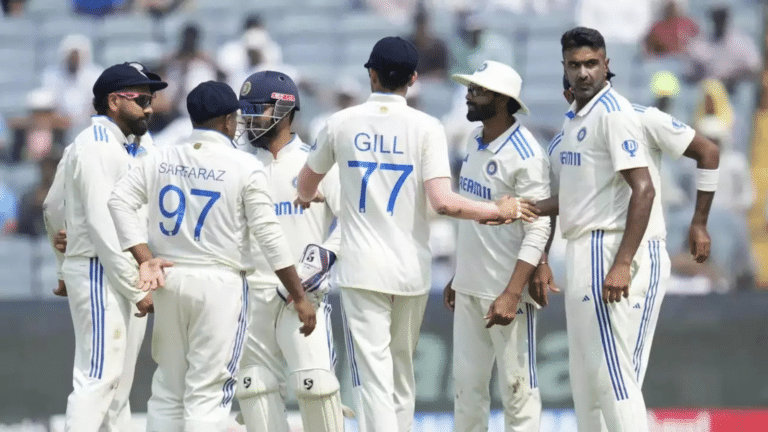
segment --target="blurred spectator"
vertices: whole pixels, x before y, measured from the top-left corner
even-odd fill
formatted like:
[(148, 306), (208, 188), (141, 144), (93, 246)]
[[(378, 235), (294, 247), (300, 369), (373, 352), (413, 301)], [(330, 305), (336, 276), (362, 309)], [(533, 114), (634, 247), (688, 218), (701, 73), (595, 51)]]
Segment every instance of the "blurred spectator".
[(20, 17), (24, 15), (26, 7), (27, 0), (2, 0), (1, 2), (4, 16), (9, 17)]
[(731, 26), (729, 22), (729, 8), (714, 8), (710, 13), (713, 25), (713, 33), (711, 39), (699, 38), (691, 43), (689, 52), (691, 59), (691, 65), (687, 78), (694, 82), (704, 78), (714, 78), (723, 81), (728, 92), (732, 94), (737, 84), (742, 81), (755, 79), (759, 70), (761, 61), (759, 52), (753, 39), (740, 30)]
[(40, 236), (46, 234), (43, 216), (43, 203), (53, 181), (59, 159), (58, 155), (51, 153), (42, 159), (39, 163), (40, 180), (38, 184), (32, 189), (24, 194), (19, 202), (18, 215), (18, 224), (17, 233), (34, 237)]
[(420, 79), (426, 79), (445, 80), (447, 77), (449, 58), (449, 53), (445, 43), (434, 34), (429, 26), (429, 13), (421, 2), (414, 17), (414, 32), (406, 38), (415, 45), (419, 54), (419, 60), (417, 70)]
[(694, 116), (694, 125), (698, 124), (705, 116), (714, 116), (718, 118), (730, 135), (734, 124), (734, 115), (733, 110), (727, 90), (721, 81), (714, 79), (706, 79), (701, 84), (702, 94), (702, 98), (697, 107)]
[(456, 14), (459, 39), (451, 44), (453, 50), (452, 55), (454, 62), (451, 73), (470, 73), (478, 68), (487, 60), (494, 60), (512, 66), (512, 44), (503, 36), (495, 34), (487, 29), (487, 23), (485, 18), (479, 14), (472, 14), (467, 11), (461, 11)]
[(654, 106), (660, 110), (671, 114), (672, 105), (672, 101), (677, 98), (680, 92), (680, 85), (679, 81), (674, 73), (667, 71), (659, 71), (654, 73), (651, 79), (650, 86), (651, 93), (654, 98)]
[(66, 134), (70, 126), (68, 119), (54, 112), (56, 106), (53, 93), (45, 89), (36, 89), (27, 94), (27, 107), (29, 114), (24, 117), (9, 120), (9, 128), (12, 132), (13, 138), (13, 143), (9, 157), (11, 162), (28, 161), (39, 161), (54, 149), (62, 150), (66, 143)]
[(695, 22), (683, 14), (677, 0), (667, 0), (663, 7), (663, 14), (662, 19), (654, 23), (650, 31), (645, 39), (645, 47), (646, 53), (655, 56), (662, 56), (675, 55), (683, 53), (690, 40), (699, 33), (699, 29)]
[(128, 5), (126, 5), (126, 9), (131, 7), (146, 12), (155, 17), (160, 18), (169, 14), (179, 8), (182, 4), (189, 3), (184, 0), (127, 0)]
[(16, 197), (12, 191), (0, 180), (0, 235), (7, 235), (15, 232), (17, 227), (17, 206)]
[(67, 116), (74, 128), (89, 122), (90, 117), (94, 112), (92, 102), (92, 86), (104, 68), (92, 62), (92, 44), (88, 37), (78, 34), (67, 35), (61, 42), (58, 50), (59, 62), (46, 68), (42, 75), (42, 86), (53, 93), (59, 113)]
[(177, 117), (178, 113), (186, 111), (186, 97), (189, 91), (204, 81), (216, 80), (223, 75), (216, 64), (207, 53), (203, 52), (200, 46), (201, 30), (196, 24), (191, 23), (184, 26), (180, 35), (178, 48), (170, 57), (166, 59), (162, 69), (164, 73), (163, 76), (169, 84), (166, 93), (173, 108), (171, 118)]
[(228, 78), (228, 82), (232, 88), (238, 91), (245, 81), (251, 74), (265, 70), (270, 70), (282, 72), (289, 76), (299, 87), (303, 93), (308, 93), (309, 88), (296, 68), (285, 64), (280, 60), (281, 56), (275, 56), (274, 54), (266, 55), (274, 48), (274, 43), (264, 29), (249, 29), (243, 36), (243, 44), (245, 48), (246, 56), (246, 62), (242, 69), (234, 70)]
[[(229, 41), (222, 46), (217, 55), (217, 61), (219, 66), (226, 75), (228, 82), (233, 89), (238, 90), (247, 77), (246, 73), (258, 64), (262, 63), (271, 64), (280, 64), (282, 60), (282, 52), (280, 46), (271, 38), (263, 24), (261, 17), (255, 13), (247, 17), (244, 23), (242, 34), (237, 39)], [(254, 50), (258, 52), (248, 52)]]
[(321, 113), (311, 120), (308, 127), (309, 139), (307, 142), (313, 142), (324, 125), (328, 117), (332, 114), (341, 110), (358, 104), (363, 93), (363, 89), (359, 82), (350, 77), (343, 77), (336, 82), (333, 98), (333, 106), (331, 109)]
[(653, 22), (652, 2), (648, 0), (578, 0), (577, 5), (577, 22), (579, 26), (597, 29), (610, 44), (618, 43), (631, 44), (641, 43), (643, 38)]
[(79, 14), (90, 15), (100, 17), (110, 14), (118, 10), (122, 7), (124, 0), (73, 0), (74, 11)]

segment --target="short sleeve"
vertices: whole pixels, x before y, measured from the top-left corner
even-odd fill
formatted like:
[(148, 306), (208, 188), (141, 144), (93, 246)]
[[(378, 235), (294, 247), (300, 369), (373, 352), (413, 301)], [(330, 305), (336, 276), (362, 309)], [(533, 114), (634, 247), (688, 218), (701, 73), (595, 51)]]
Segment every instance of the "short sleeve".
[(449, 165), (447, 140), (445, 132), (442, 126), (439, 122), (435, 121), (431, 128), (427, 131), (427, 135), (422, 150), (422, 173), (424, 181), (429, 180), (434, 178), (451, 177), (450, 164)]
[(695, 134), (695, 130), (686, 124), (679, 121), (670, 115), (653, 107), (649, 107), (639, 114), (644, 131), (648, 140), (648, 145), (658, 145), (661, 151), (676, 160), (680, 158), (693, 140)]
[(335, 163), (335, 158), (333, 134), (328, 122), (326, 122), (312, 145), (306, 162), (309, 168), (316, 173), (321, 174), (326, 174)]
[(647, 144), (641, 127), (639, 118), (633, 109), (626, 111), (613, 111), (602, 116), (602, 125), (604, 137), (612, 163), (615, 172), (641, 167), (647, 167)]

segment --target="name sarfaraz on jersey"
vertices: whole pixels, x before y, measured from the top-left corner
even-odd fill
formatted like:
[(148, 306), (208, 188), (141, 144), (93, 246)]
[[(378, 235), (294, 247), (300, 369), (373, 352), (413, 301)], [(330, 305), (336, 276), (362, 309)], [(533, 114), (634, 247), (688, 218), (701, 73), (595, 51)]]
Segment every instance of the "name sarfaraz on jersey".
[(204, 168), (170, 164), (161, 161), (158, 171), (161, 174), (173, 175), (188, 178), (192, 178), (204, 180), (223, 181), (223, 177), (227, 171), (223, 170), (217, 170)]
[(565, 151), (561, 151), (559, 157), (561, 165), (581, 166), (581, 153), (577, 152)]
[(490, 200), (492, 199), (492, 192), (489, 187), (485, 186), (478, 182), (467, 177), (461, 176), (460, 178), (459, 185), (460, 189), (464, 191), (479, 197)]

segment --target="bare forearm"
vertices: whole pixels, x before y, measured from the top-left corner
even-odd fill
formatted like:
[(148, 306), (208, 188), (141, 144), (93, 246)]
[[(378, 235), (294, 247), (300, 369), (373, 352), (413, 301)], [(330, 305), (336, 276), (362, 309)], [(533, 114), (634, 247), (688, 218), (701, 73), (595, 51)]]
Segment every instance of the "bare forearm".
[(707, 226), (708, 217), (713, 200), (714, 192), (699, 191), (698, 190), (697, 194), (695, 209), (691, 224), (699, 224)]
[(550, 225), (551, 227), (549, 236), (547, 242), (545, 246), (543, 255), (542, 260), (546, 262), (546, 259), (551, 247), (554, 237), (556, 229), (556, 225), (557, 217), (553, 215), (554, 216), (550, 216)]
[(455, 193), (451, 192), (442, 197), (437, 202), (432, 204), (435, 211), (439, 214), (461, 219), (478, 220), (496, 219), (500, 217), (498, 206), (492, 202), (482, 202), (469, 199)]
[[(556, 217), (559, 213), (559, 206), (558, 195), (553, 196), (537, 202), (536, 207), (539, 212), (538, 214), (541, 216), (549, 216)], [(554, 225), (552, 225), (552, 229), (554, 232)]]
[(129, 249), (130, 252), (139, 265), (150, 260), (154, 258), (152, 253), (145, 242), (131, 247)]
[(275, 273), (283, 285), (290, 294), (292, 299), (296, 301), (304, 297), (305, 295), (301, 282), (295, 268), (292, 264), (291, 266), (276, 270)]
[(520, 298), (524, 289), (534, 272), (536, 268), (534, 265), (522, 260), (517, 260), (516, 266), (504, 291), (505, 293), (510, 294), (518, 298)]
[(645, 233), (649, 220), (655, 194), (652, 184), (647, 185), (639, 186), (633, 190), (630, 200), (626, 223), (625, 231), (616, 256), (615, 263), (618, 264), (630, 265)]

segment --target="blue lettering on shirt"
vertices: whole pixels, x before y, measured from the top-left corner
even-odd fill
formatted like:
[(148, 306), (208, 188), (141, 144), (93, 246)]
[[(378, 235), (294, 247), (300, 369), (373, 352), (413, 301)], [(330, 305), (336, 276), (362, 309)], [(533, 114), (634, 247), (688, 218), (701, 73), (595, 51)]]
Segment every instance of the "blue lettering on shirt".
[(304, 208), (299, 205), (295, 205), (289, 201), (282, 201), (284, 202), (274, 203), (276, 216), (292, 215), (296, 214), (299, 215), (303, 215)]
[(581, 155), (579, 152), (563, 151), (560, 154), (560, 161), (561, 165), (581, 166)]
[(221, 182), (226, 172), (225, 170), (217, 170), (204, 168), (169, 164), (171, 163), (161, 162), (158, 168), (158, 173), (193, 179), (208, 180)]
[(460, 189), (473, 195), (486, 199), (491, 200), (492, 198), (492, 192), (490, 188), (486, 186), (479, 182), (473, 180), (467, 177), (460, 176), (459, 185)]
[(383, 135), (374, 134), (372, 136), (364, 132), (361, 132), (356, 135), (354, 139), (354, 145), (357, 150), (365, 152), (369, 152), (387, 154), (404, 154), (401, 143), (401, 149), (398, 149), (398, 137), (387, 138)]

